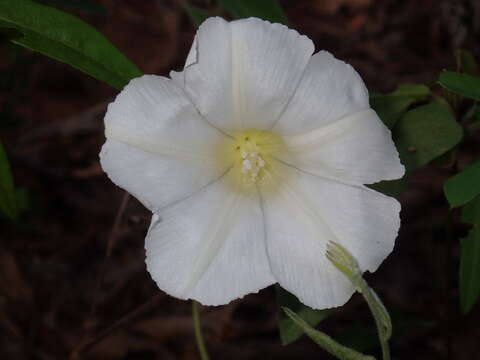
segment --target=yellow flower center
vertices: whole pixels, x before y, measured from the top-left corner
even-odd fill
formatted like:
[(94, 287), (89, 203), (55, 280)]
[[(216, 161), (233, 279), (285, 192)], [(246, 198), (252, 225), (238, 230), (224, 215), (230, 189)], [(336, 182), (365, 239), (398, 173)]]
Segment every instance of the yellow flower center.
[(231, 176), (237, 189), (247, 189), (257, 185), (263, 185), (269, 182), (272, 176), (272, 169), (274, 158), (280, 154), (285, 148), (282, 138), (278, 135), (270, 131), (254, 129), (247, 129), (234, 134), (234, 141), (227, 144), (228, 149), (222, 153), (226, 154), (226, 160), (232, 167), (231, 172)]

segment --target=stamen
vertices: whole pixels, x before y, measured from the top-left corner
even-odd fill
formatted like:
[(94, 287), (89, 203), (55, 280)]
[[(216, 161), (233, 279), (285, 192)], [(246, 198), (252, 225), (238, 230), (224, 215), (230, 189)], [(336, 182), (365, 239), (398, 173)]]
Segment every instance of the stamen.
[(241, 151), (241, 155), (244, 160), (242, 162), (242, 173), (250, 176), (252, 181), (256, 181), (257, 178), (262, 168), (265, 167), (265, 162), (261, 156), (256, 152), (251, 152)]
[(284, 150), (284, 145), (282, 139), (276, 134), (269, 131), (254, 129), (246, 129), (236, 134), (234, 143), (229, 145), (231, 148), (226, 151), (221, 151), (226, 155), (225, 160), (227, 163), (232, 161), (234, 165), (234, 170), (231, 177), (234, 181), (235, 186), (240, 189), (247, 190), (254, 185), (264, 185), (269, 182), (273, 162), (272, 155), (277, 155)]

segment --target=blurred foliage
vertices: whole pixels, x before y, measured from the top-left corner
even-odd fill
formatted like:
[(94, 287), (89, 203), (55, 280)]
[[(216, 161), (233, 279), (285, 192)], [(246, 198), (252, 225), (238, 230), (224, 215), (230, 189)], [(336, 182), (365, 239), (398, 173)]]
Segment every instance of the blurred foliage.
[(426, 86), (422, 84), (402, 84), (394, 91), (388, 94), (371, 93), (370, 98), (370, 104), (388, 128), (392, 129), (398, 120), (407, 110), (412, 104), (425, 100), (430, 93), (430, 89)]
[(0, 2), (0, 25), (4, 28), (13, 29), (24, 34), (21, 38), (16, 37), (10, 40), (16, 44), (41, 53), (68, 64), (82, 71), (91, 76), (107, 83), (119, 89), (124, 86), (133, 78), (141, 75), (141, 71), (102, 35), (92, 27), (78, 18), (58, 10), (37, 3), (30, 0), (5, 0)]
[(399, 152), (402, 163), (405, 165), (407, 172), (427, 164), (431, 161), (450, 150), (462, 140), (463, 130), (457, 122), (453, 113), (445, 103), (439, 101), (435, 101), (425, 105), (420, 106), (408, 112), (399, 120), (394, 129), (393, 134), (396, 145)]
[[(444, 183), (444, 193), (451, 208), (463, 206), (461, 213), (461, 221), (473, 225), (467, 237), (460, 241), (461, 246), (459, 280), (460, 294), (460, 307), (463, 313), (468, 313), (477, 301), (480, 294), (480, 160), (478, 159), (468, 167), (455, 174)], [(445, 90), (455, 95), (456, 99), (449, 95), (450, 99), (454, 99), (453, 104), (457, 109), (468, 101), (470, 106), (463, 117), (461, 122), (466, 128), (467, 133), (473, 134), (480, 129), (478, 122), (480, 118), (477, 101), (480, 100), (480, 77), (474, 75), (479, 75), (479, 67), (471, 53), (461, 49), (457, 54), (457, 67), (460, 72), (444, 72), (440, 74), (438, 82)]]
[[(445, 99), (437, 97), (422, 105), (416, 104), (427, 101), (431, 91), (424, 85), (403, 84), (390, 94), (372, 94), (370, 98), (371, 105), (377, 112), (386, 125), (391, 128), (393, 137), (408, 175), (413, 170), (435, 161), (435, 165), (451, 168), (455, 167), (457, 153), (456, 149), (465, 134), (473, 134), (480, 129), (480, 111), (476, 100), (480, 100), (480, 81), (478, 64), (470, 51), (460, 50), (457, 54), (457, 66), (460, 72), (444, 72), (439, 75), (438, 83), (444, 90)], [(463, 206), (461, 220), (474, 226), (467, 238), (461, 240), (460, 292), (460, 301), (462, 312), (469, 312), (477, 300), (480, 293), (480, 238), (479, 234), (480, 222), (480, 159), (469, 167), (447, 180), (444, 185), (444, 192), (451, 207)], [(406, 187), (405, 179), (386, 181), (368, 186), (389, 196), (398, 197)], [(471, 101), (459, 124), (456, 118), (456, 113), (465, 100)]]
[(476, 100), (480, 100), (480, 77), (473, 76), (466, 74), (461, 74), (459, 73), (446, 71), (440, 74), (439, 79), (439, 84), (446, 89), (450, 91), (465, 97), (474, 99)]
[(464, 205), (475, 198), (476, 196), (480, 194), (480, 159), (473, 164), (444, 183), (444, 191), (447, 199), (451, 207), (456, 207)]
[[(451, 109), (446, 102), (439, 98), (435, 99), (424, 105), (418, 105), (417, 103), (426, 101), (430, 93), (428, 86), (417, 84), (402, 84), (391, 94), (373, 94), (370, 98), (372, 108), (376, 110), (379, 116), (392, 131), (392, 135), (407, 173), (432, 161), (439, 158), (453, 148), (461, 141), (463, 132), (461, 127), (457, 122)], [(398, 198), (407, 186), (405, 178), (396, 180), (380, 182), (367, 186), (386, 195)]]

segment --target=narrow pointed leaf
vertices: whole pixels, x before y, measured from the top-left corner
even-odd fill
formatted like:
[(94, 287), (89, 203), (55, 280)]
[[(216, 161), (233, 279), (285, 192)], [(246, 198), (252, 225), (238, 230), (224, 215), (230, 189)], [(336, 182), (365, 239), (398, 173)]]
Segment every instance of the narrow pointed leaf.
[(11, 41), (16, 44), (41, 53), (55, 59), (66, 63), (95, 78), (105, 82), (118, 89), (124, 86), (133, 78), (141, 75), (140, 70), (100, 33), (91, 26), (78, 18), (53, 8), (39, 4), (30, 0), (0, 0), (0, 27), (4, 28), (13, 29), (21, 33), (23, 37), (15, 37)]
[(296, 325), (281, 309), (284, 307), (290, 308), (308, 324), (313, 327), (317, 326), (321, 321), (328, 317), (331, 312), (329, 309), (323, 310), (316, 310), (304, 305), (292, 294), (282, 288), (276, 284), (277, 303), (279, 307), (279, 320), (278, 324), (282, 345), (287, 345), (295, 341), (304, 334), (303, 330)]
[(462, 312), (467, 313), (470, 311), (480, 295), (480, 230), (478, 227), (474, 227), (470, 232), (467, 238), (461, 239), (461, 252), (460, 275), (460, 299)]

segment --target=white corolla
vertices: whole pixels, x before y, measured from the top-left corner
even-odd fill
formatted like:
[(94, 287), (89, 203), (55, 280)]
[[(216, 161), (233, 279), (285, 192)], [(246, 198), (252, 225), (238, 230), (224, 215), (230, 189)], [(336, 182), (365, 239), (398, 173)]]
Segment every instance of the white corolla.
[(374, 271), (392, 250), (398, 232), (400, 205), (396, 200), (369, 189), (364, 184), (399, 178), (405, 173), (389, 131), (370, 107), (367, 89), (355, 69), (323, 50), (315, 54), (312, 40), (284, 26), (253, 18), (230, 22), (211, 17), (200, 26), (182, 72), (171, 72), (171, 78), (147, 75), (132, 80), (109, 106), (105, 117), (106, 141), (100, 155), (102, 166), (112, 181), (138, 198), (154, 215), (145, 243), (147, 268), (160, 289), (177, 298), (194, 299), (206, 305), (219, 305), (277, 283), (312, 308), (325, 308), (343, 305), (354, 292), (353, 285), (325, 257), (328, 241), (334, 241), (344, 246), (356, 257), (362, 271)]

